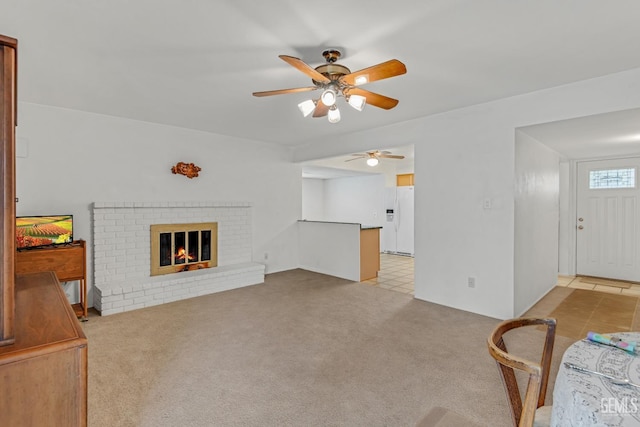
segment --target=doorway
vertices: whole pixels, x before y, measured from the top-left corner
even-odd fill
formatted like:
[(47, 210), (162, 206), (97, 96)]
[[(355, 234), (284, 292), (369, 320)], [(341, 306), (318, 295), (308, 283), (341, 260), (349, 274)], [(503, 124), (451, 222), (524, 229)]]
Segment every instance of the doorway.
[(576, 207), (576, 275), (600, 277), (631, 281), (640, 281), (640, 231), (639, 204), (640, 191), (637, 181), (637, 175), (640, 164), (640, 157), (633, 158), (587, 161), (577, 162)]

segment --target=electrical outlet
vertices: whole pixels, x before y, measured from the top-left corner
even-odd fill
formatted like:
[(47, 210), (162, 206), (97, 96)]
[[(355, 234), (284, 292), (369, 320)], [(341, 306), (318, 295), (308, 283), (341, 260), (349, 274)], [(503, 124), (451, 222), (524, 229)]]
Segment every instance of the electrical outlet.
[(468, 277), (468, 287), (471, 288), (475, 288), (476, 280), (474, 277)]
[(264, 255), (264, 259), (265, 261), (268, 260), (268, 252), (265, 252)]

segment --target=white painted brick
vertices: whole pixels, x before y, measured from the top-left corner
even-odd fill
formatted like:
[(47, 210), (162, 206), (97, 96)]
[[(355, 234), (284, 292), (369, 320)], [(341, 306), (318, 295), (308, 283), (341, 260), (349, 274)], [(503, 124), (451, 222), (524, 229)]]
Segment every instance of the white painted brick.
[(107, 295), (109, 296), (102, 295), (102, 301), (105, 303), (110, 303), (123, 300), (124, 299), (124, 295), (123, 294), (119, 294), (117, 295)]
[(115, 308), (124, 307), (128, 305), (132, 305), (134, 303), (130, 300), (124, 300), (120, 301), (117, 301), (112, 303), (112, 308)]
[(152, 301), (154, 299), (152, 295), (147, 295), (140, 297), (132, 299), (134, 304), (145, 303)]
[(128, 299), (133, 299), (138, 298), (145, 295), (146, 294), (145, 291), (141, 290), (137, 291), (133, 291), (129, 293), (125, 294)]
[(120, 308), (108, 309), (104, 309), (101, 313), (102, 316), (104, 316), (119, 313), (124, 312), (124, 310), (121, 306)]
[(144, 306), (146, 307), (150, 307), (163, 304), (164, 302), (164, 300), (160, 299), (158, 300), (154, 300), (146, 302), (145, 302)]
[(188, 295), (189, 293), (188, 289), (184, 288), (178, 288), (170, 291), (170, 295), (173, 296), (181, 296)]
[(165, 293), (165, 289), (162, 287), (157, 287), (155, 288), (149, 288), (144, 290), (143, 293), (145, 295), (156, 295)]

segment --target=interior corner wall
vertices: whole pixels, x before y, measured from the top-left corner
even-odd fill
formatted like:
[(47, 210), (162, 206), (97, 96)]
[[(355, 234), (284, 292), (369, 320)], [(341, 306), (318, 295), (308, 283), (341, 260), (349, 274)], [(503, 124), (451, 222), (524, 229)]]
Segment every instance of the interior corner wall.
[(324, 179), (310, 178), (302, 178), (302, 210), (301, 219), (311, 221), (324, 221), (324, 185), (325, 181)]
[(325, 180), (324, 189), (324, 217), (326, 221), (358, 223), (365, 225), (382, 226), (384, 217), (384, 198), (385, 178), (383, 174), (375, 175), (335, 178)]
[(556, 285), (558, 272), (559, 222), (560, 217), (559, 200), (560, 190), (559, 171), (560, 155), (522, 132), (516, 130), (515, 147), (515, 213), (514, 258), (514, 315), (520, 316)]
[[(301, 166), (291, 162), (291, 151), (276, 145), (179, 128), (66, 109), (20, 102), (18, 108), (16, 179), (18, 200), (17, 215), (74, 214), (74, 238), (87, 240), (89, 302), (93, 300), (92, 290), (93, 278), (90, 206), (93, 202), (164, 201), (248, 201), (253, 205), (253, 261), (266, 264), (266, 273), (298, 268), (297, 224), (301, 211)], [(202, 168), (198, 177), (192, 179), (171, 173), (171, 167), (180, 161), (193, 163)]]
[(574, 224), (575, 213), (572, 213), (573, 200), (576, 196), (571, 191), (573, 181), (571, 177), (572, 163), (565, 161), (561, 161), (559, 169), (560, 175), (559, 179), (560, 181), (560, 208), (559, 236), (558, 240), (559, 244), (558, 255), (558, 274), (568, 276), (575, 275), (575, 225), (572, 232), (571, 224)]

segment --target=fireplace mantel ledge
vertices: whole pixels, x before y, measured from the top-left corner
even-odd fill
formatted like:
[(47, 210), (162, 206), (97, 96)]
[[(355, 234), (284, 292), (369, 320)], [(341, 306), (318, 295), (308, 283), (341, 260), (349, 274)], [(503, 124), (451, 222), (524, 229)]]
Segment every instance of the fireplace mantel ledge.
[(104, 208), (197, 208), (220, 207), (252, 207), (252, 202), (232, 201), (172, 201), (170, 202), (94, 202), (93, 207), (97, 209)]

